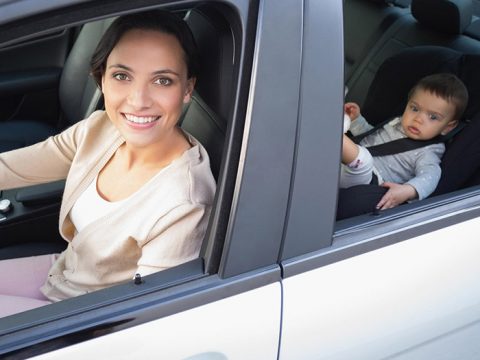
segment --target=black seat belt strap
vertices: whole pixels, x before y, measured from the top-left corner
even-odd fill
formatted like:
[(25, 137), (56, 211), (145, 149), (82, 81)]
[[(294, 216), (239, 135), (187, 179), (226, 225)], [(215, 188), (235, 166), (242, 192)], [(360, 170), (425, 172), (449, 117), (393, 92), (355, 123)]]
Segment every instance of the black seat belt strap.
[(404, 152), (413, 150), (422, 147), (441, 142), (443, 141), (443, 136), (438, 136), (433, 139), (429, 140), (416, 140), (408, 138), (404, 138), (395, 140), (385, 143), (377, 145), (366, 147), (370, 154), (375, 157), (382, 156), (391, 155)]
[[(465, 127), (465, 123), (461, 121), (456, 128), (451, 131), (446, 135), (441, 135), (429, 140), (416, 140), (408, 138), (404, 138), (395, 140), (385, 143), (368, 147), (366, 147), (370, 154), (375, 157), (382, 156), (391, 155), (408, 151), (433, 144), (447, 141), (459, 132)], [(358, 143), (362, 139), (366, 136), (376, 131), (388, 121), (387, 121), (369, 131), (354, 138), (354, 141)]]

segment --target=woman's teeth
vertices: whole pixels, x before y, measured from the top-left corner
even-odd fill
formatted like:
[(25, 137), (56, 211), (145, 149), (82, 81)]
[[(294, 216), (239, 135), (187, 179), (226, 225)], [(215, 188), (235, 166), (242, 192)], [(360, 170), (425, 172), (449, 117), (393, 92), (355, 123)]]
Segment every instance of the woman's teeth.
[(154, 116), (142, 117), (136, 116), (129, 114), (124, 114), (126, 119), (131, 122), (141, 124), (150, 123), (157, 120), (159, 118), (158, 116)]

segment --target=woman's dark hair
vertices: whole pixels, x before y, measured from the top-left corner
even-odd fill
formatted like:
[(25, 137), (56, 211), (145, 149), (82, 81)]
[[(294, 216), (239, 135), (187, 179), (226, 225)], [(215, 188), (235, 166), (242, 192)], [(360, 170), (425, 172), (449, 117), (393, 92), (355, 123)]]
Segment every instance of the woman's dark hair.
[(90, 62), (90, 71), (98, 86), (101, 86), (101, 80), (106, 70), (107, 59), (113, 49), (117, 44), (125, 33), (131, 30), (149, 30), (161, 32), (175, 36), (179, 42), (183, 50), (187, 67), (187, 78), (197, 77), (198, 71), (198, 54), (196, 44), (193, 35), (185, 21), (174, 14), (163, 10), (152, 10), (149, 11), (126, 15), (118, 18), (111, 24), (99, 42)]

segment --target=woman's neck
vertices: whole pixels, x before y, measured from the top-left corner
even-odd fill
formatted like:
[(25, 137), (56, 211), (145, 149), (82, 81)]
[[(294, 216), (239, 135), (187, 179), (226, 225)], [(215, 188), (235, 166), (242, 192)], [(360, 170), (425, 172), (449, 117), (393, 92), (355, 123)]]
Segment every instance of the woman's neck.
[(176, 129), (173, 133), (156, 142), (144, 147), (137, 147), (126, 142), (117, 150), (117, 155), (127, 170), (139, 167), (159, 168), (164, 167), (180, 156), (191, 147), (191, 145), (184, 134), (180, 129)]

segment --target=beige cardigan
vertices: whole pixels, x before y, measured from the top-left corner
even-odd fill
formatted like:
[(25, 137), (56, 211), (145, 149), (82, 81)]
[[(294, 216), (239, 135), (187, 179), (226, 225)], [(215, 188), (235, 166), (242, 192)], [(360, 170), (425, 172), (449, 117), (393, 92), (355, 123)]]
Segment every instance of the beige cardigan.
[(191, 136), (190, 140), (194, 146), (174, 161), (126, 201), (123, 207), (86, 226), (81, 232), (77, 233), (69, 217), (69, 213), (74, 203), (111, 157), (124, 140), (103, 111), (98, 111), (60, 134), (32, 146), (0, 154), (0, 189), (14, 188), (67, 178), (60, 213), (59, 226), (61, 235), (69, 244), (52, 267), (42, 291), (52, 302), (83, 294), (130, 280), (139, 272), (142, 276), (174, 266), (198, 257), (215, 192), (215, 183), (210, 169), (208, 156), (204, 148)]

